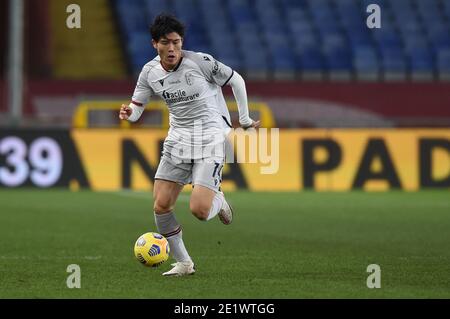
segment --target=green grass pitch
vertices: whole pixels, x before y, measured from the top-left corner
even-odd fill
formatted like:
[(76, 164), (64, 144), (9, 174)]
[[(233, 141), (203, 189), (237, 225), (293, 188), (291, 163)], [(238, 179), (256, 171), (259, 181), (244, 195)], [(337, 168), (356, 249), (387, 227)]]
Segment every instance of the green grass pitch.
[[(88, 191), (72, 192), (61, 190), (0, 190), (0, 298), (450, 298), (450, 197), (448, 191), (366, 193), (362, 192), (340, 193), (262, 193), (238, 192), (225, 194), (236, 210), (233, 225), (223, 226), (217, 218), (208, 222), (197, 221), (188, 211), (188, 194), (182, 194), (176, 208), (177, 218), (183, 226), (185, 243), (196, 264), (197, 273), (192, 276), (177, 278), (160, 276), (162, 272), (170, 269), (170, 261), (155, 269), (142, 266), (133, 255), (133, 243), (144, 232), (155, 231), (151, 194), (125, 192), (97, 193)], [(81, 289), (69, 289), (66, 285), (68, 264), (78, 264), (81, 268)], [(381, 268), (381, 288), (369, 289), (366, 285), (368, 264), (378, 264)]]

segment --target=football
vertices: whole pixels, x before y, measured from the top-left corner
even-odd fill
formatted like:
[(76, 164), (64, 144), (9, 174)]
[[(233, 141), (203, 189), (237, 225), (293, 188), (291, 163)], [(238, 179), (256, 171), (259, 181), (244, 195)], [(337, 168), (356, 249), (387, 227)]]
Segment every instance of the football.
[(136, 257), (143, 265), (151, 267), (156, 267), (160, 265), (166, 261), (169, 257), (170, 249), (167, 239), (159, 233), (152, 232), (148, 232), (139, 237), (136, 242), (134, 246), (134, 253)]

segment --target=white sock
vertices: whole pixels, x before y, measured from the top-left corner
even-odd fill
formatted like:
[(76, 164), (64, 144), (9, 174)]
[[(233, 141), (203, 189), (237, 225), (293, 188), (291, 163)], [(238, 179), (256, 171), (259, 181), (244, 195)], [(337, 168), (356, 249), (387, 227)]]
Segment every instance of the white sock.
[(162, 214), (155, 214), (155, 222), (158, 229), (159, 233), (165, 237), (168, 241), (170, 249), (170, 254), (177, 262), (192, 261), (185, 247), (182, 237), (182, 230), (180, 225), (175, 218), (173, 212)]
[(225, 199), (223, 195), (221, 195), (223, 194), (218, 192), (213, 199), (209, 214), (207, 218), (207, 221), (210, 220), (216, 216), (219, 212)]

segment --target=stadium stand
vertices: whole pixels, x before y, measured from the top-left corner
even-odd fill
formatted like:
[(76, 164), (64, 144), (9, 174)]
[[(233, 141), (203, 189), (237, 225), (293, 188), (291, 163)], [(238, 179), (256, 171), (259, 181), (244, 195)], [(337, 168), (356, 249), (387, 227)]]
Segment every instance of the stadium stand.
[[(0, 1), (0, 61), (5, 61), (6, 57), (7, 49), (7, 33), (8, 19), (6, 3), (4, 1)], [(0, 77), (1, 79), (6, 71), (5, 65), (6, 67), (6, 63), (0, 63)]]
[[(87, 0), (79, 0), (78, 5), (83, 8), (83, 26), (79, 29), (72, 29), (65, 27), (51, 28), (51, 55), (53, 58), (53, 75), (57, 78), (83, 79), (98, 78), (121, 79), (127, 76), (126, 66), (124, 65), (118, 37), (116, 37), (116, 31), (110, 3), (106, 0), (91, 1)], [(67, 17), (66, 8), (73, 1), (67, 0), (51, 0), (49, 3), (51, 25), (58, 26), (65, 26)], [(148, 43), (148, 35), (142, 44)]]
[[(216, 58), (254, 79), (312, 79), (378, 81), (425, 81), (450, 79), (450, 0), (394, 0), (260, 0), (139, 0), (133, 1), (115, 0), (114, 5), (123, 39), (126, 43), (126, 52), (132, 73), (137, 74), (144, 63), (155, 55), (149, 44), (148, 26), (157, 14), (163, 12), (172, 13), (184, 21), (188, 28), (184, 46), (188, 49), (212, 53)], [(365, 23), (369, 14), (366, 7), (373, 2), (381, 7), (381, 29), (369, 29)]]
[[(271, 108), (277, 125), (281, 128), (314, 127), (448, 127), (450, 122), (448, 86), (450, 82), (450, 0), (154, 0), (120, 0), (78, 1), (82, 8), (82, 29), (65, 28), (67, 16), (66, 7), (72, 0), (42, 0), (25, 2), (24, 49), (25, 84), (22, 125), (67, 127), (71, 126), (73, 110), (83, 101), (108, 100), (113, 105), (128, 99), (135, 86), (136, 76), (144, 64), (156, 55), (151, 45), (148, 27), (158, 13), (167, 12), (177, 15), (188, 25), (184, 46), (187, 49), (207, 52), (245, 75), (250, 102), (264, 102)], [(8, 1), (0, 1), (0, 49), (0, 121), (0, 125), (10, 126), (7, 70), (9, 66), (7, 59), (9, 32), (8, 17)], [(382, 29), (369, 29), (366, 24), (367, 6), (375, 2), (381, 6)], [(231, 89), (225, 86), (224, 95), (233, 100)], [(117, 118), (113, 117), (113, 125), (117, 125)]]

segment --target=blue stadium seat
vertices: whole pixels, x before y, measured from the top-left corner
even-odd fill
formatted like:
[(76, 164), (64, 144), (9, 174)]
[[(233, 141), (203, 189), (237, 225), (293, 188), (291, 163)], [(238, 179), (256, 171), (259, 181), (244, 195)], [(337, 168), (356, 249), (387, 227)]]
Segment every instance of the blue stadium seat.
[(344, 71), (348, 71), (348, 72), (352, 71), (352, 57), (350, 51), (347, 49), (341, 48), (337, 48), (325, 52), (325, 58), (328, 66), (328, 70), (338, 72)]
[(119, 24), (124, 32), (123, 34), (126, 41), (132, 33), (146, 30), (146, 18), (145, 14), (138, 6), (134, 5), (128, 5), (126, 1), (118, 0), (116, 3), (117, 7), (117, 11), (121, 14), (118, 15), (119, 19)]
[(301, 8), (292, 8), (285, 12), (288, 22), (294, 23), (295, 22), (301, 23), (302, 22), (308, 23), (311, 26), (308, 15), (306, 10)]
[(407, 70), (407, 66), (405, 57), (401, 51), (396, 49), (388, 48), (381, 51), (381, 56), (382, 60), (381, 60), (383, 71), (387, 74), (400, 74), (404, 75)]
[(309, 48), (301, 53), (300, 57), (301, 67), (302, 71), (321, 71), (325, 69), (325, 65), (322, 54), (319, 50), (313, 48)]
[(403, 36), (403, 40), (405, 49), (405, 51), (409, 53), (411, 51), (417, 48), (419, 48), (428, 47), (429, 45), (428, 41), (424, 34), (420, 32), (416, 32), (418, 33), (412, 33), (406, 34)]
[(297, 8), (306, 8), (308, 4), (308, 1), (306, 0), (281, 0), (281, 5), (284, 9)]
[(443, 14), (445, 14), (448, 20), (449, 18), (450, 20), (450, 1), (448, 0), (442, 0), (443, 12)]
[(319, 51), (321, 50), (320, 46), (320, 42), (317, 39), (315, 35), (310, 35), (308, 36), (304, 36), (296, 40), (294, 44), (294, 51), (297, 55), (298, 56), (302, 55), (304, 51), (312, 50), (315, 51)]
[(322, 37), (322, 47), (323, 47), (325, 51), (330, 50), (337, 48), (348, 48), (348, 45), (347, 40), (344, 34), (335, 30), (336, 31), (325, 33)]
[(285, 72), (286, 71), (294, 72), (295, 70), (299, 69), (299, 65), (294, 55), (288, 51), (284, 52), (282, 52), (277, 54), (276, 56), (272, 56), (272, 64), (275, 71)]
[[(148, 60), (149, 48), (148, 26), (157, 14), (164, 12), (175, 14), (188, 26), (185, 41), (185, 49), (208, 52), (231, 65), (242, 70), (275, 72), (294, 69), (304, 72), (315, 71), (324, 73), (339, 70), (355, 71), (356, 75), (384, 72), (440, 74), (440, 68), (447, 70), (447, 52), (450, 48), (450, 0), (253, 0), (113, 0), (113, 4), (117, 13), (119, 26), (126, 45), (126, 51), (134, 73), (140, 71), (142, 64)], [(382, 29), (367, 29), (367, 5), (377, 3), (382, 9)]]
[(293, 35), (294, 41), (299, 38), (306, 36), (309, 36), (314, 34), (314, 30), (312, 24), (308, 21), (303, 20), (301, 21), (292, 21), (288, 22), (288, 30), (290, 30), (291, 31)]
[(409, 52), (411, 64), (411, 71), (414, 72), (430, 72), (430, 73), (434, 71), (434, 63), (432, 55), (429, 49), (425, 47), (415, 47)]
[[(397, 0), (393, 1), (387, 0), (389, 1), (384, 1), (386, 2), (381, 5), (388, 5), (396, 11), (408, 10), (413, 8), (414, 4), (414, 1), (412, 0)], [(370, 0), (365, 1), (368, 2), (370, 2)]]
[(439, 69), (441, 73), (445, 73), (450, 75), (450, 49), (443, 49), (439, 51), (437, 57), (437, 61), (438, 69)]
[(448, 26), (435, 24), (428, 29), (428, 36), (430, 41), (436, 52), (442, 49), (449, 48), (450, 48), (450, 30)]
[(421, 23), (415, 18), (410, 19), (412, 20), (403, 21), (396, 24), (402, 36), (407, 36), (411, 34), (422, 33), (423, 33), (423, 28)]
[(363, 76), (364, 78), (364, 74), (371, 74), (377, 76), (380, 68), (379, 60), (376, 52), (373, 47), (367, 46), (362, 46), (360, 47), (356, 47), (354, 50), (353, 64), (354, 68), (358, 74)]
[(127, 46), (127, 50), (131, 58), (131, 64), (133, 69), (133, 73), (137, 74), (141, 71), (142, 67), (154, 57), (153, 49), (151, 48), (150, 35), (146, 32), (137, 32), (131, 34)]
[(372, 32), (374, 38), (377, 43), (380, 47), (381, 48), (385, 48), (400, 49), (402, 46), (402, 41), (398, 33), (396, 33), (394, 29), (385, 27), (380, 28), (382, 29), (373, 29)]
[[(171, 6), (170, 5), (171, 3), (167, 1), (163, 0), (144, 0), (145, 4), (145, 10), (148, 16), (150, 21), (153, 21), (156, 16), (164, 12), (174, 14), (174, 12)], [(126, 2), (129, 4), (132, 2), (128, 1)]]
[[(426, 19), (439, 16), (441, 15), (439, 5), (440, 4), (436, 1), (423, 1), (418, 0), (414, 1), (416, 7), (419, 14), (420, 15)], [(429, 21), (431, 20), (426, 20)]]
[(357, 29), (350, 31), (348, 31), (347, 36), (347, 37), (349, 41), (349, 45), (353, 48), (355, 48), (361, 46), (371, 46), (375, 47), (373, 43), (371, 35), (367, 29), (361, 29), (357, 28)]
[(267, 57), (263, 51), (258, 51), (252, 54), (244, 54), (243, 59), (243, 66), (246, 71), (252, 70), (257, 71), (266, 70), (268, 65), (269, 65), (267, 58)]

